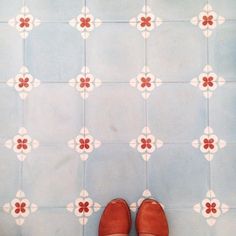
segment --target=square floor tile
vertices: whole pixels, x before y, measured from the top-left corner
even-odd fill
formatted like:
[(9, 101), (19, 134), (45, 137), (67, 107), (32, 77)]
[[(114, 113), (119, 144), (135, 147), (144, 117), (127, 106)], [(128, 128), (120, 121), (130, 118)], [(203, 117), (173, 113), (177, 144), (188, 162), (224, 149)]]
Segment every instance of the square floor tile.
[(39, 147), (28, 154), (23, 164), (23, 190), (29, 200), (30, 200), (40, 207), (66, 207), (68, 203), (69, 203), (75, 200), (82, 189), (83, 185), (83, 163), (75, 152), (66, 147), (57, 146), (51, 147)]
[(73, 28), (67, 23), (43, 23), (37, 27), (30, 32), (28, 37), (25, 43), (25, 63), (32, 75), (38, 79), (42, 81), (53, 82), (67, 82), (78, 74), (80, 73), (81, 69), (84, 65), (84, 52), (83, 50), (84, 42), (79, 31)]
[(23, 63), (23, 43), (22, 39), (17, 31), (17, 30), (10, 26), (6, 23), (0, 23), (0, 56), (1, 54), (0, 61), (0, 81), (4, 81), (5, 82), (9, 79), (15, 77)]
[(0, 3), (1, 6), (0, 11), (0, 21), (4, 21), (8, 22), (8, 20), (14, 17), (18, 14), (20, 10), (23, 5), (23, 0), (22, 1), (16, 0), (1, 0)]
[(225, 236), (230, 236), (235, 234), (236, 226), (235, 222), (236, 214), (236, 210), (234, 209), (230, 209), (223, 217), (222, 215), (219, 219), (218, 218), (216, 223), (211, 229), (211, 235), (218, 236), (224, 235)]
[(0, 223), (1, 235), (4, 236), (22, 236), (21, 234), (20, 227), (16, 224), (14, 219), (11, 215), (6, 213), (1, 210), (0, 213)]
[(31, 214), (26, 218), (24, 223), (22, 226), (22, 236), (32, 236), (30, 235), (39, 236), (63, 236), (67, 235), (74, 236), (83, 235), (83, 228), (76, 217), (65, 209), (59, 209), (49, 208), (47, 209), (39, 209), (35, 212)]
[(236, 2), (233, 0), (223, 0), (225, 1), (219, 0), (209, 0), (209, 5), (210, 3), (213, 8), (213, 9), (217, 14), (218, 15), (223, 16), (227, 20), (236, 19)]
[(2, 111), (0, 117), (0, 143), (5, 143), (6, 140), (11, 138), (16, 135), (16, 134), (23, 123), (23, 103), (17, 92), (16, 92), (14, 88), (8, 87), (8, 86), (4, 84), (0, 84), (0, 97), (1, 95), (0, 104), (0, 110)]
[(179, 82), (182, 81), (186, 82), (190, 81), (193, 77), (198, 76), (202, 71), (204, 67), (207, 63), (207, 43), (206, 39), (203, 35), (199, 28), (194, 26), (189, 22), (164, 22), (161, 25), (152, 31), (151, 31), (149, 39), (147, 41), (147, 63), (151, 71), (163, 81), (175, 81)]
[(92, 70), (93, 70), (97, 77), (103, 81), (114, 82), (129, 82), (132, 78), (137, 76), (141, 71), (144, 65), (145, 51), (145, 43), (143, 38), (140, 32), (135, 28), (130, 26), (129, 23), (104, 23), (98, 28), (92, 31), (87, 41), (86, 53), (87, 57), (87, 66)]
[(218, 87), (214, 92), (212, 97), (209, 102), (210, 107), (209, 111), (210, 125), (213, 129), (215, 133), (219, 138), (224, 140), (227, 142), (235, 142), (236, 140), (236, 125), (235, 127), (236, 111), (235, 103), (236, 99), (236, 84), (234, 83), (229, 83), (225, 82), (227, 83), (221, 87)]
[(142, 194), (145, 188), (146, 182), (146, 164), (137, 152), (125, 144), (102, 144), (100, 148), (96, 149), (90, 156), (86, 164), (86, 189), (89, 193), (92, 199), (97, 202), (102, 206), (104, 206), (111, 200), (115, 198), (120, 197), (125, 199), (130, 203), (138, 200)]
[(29, 96), (25, 101), (25, 127), (31, 135), (41, 143), (44, 144), (56, 144), (67, 145), (67, 142), (79, 134), (80, 130), (83, 125), (83, 101), (78, 91), (74, 89), (67, 84), (57, 83), (58, 84), (51, 83), (49, 84), (42, 84), (38, 87), (33, 89), (30, 93)]
[(147, 0), (147, 5), (151, 8), (153, 13), (164, 20), (190, 21), (191, 18), (199, 14), (207, 2), (207, 0), (197, 0), (193, 1), (185, 0), (180, 1), (164, 0)]
[(86, 100), (85, 122), (87, 127), (91, 133), (99, 140), (104, 143), (128, 143), (139, 135), (143, 128), (146, 124), (145, 107), (145, 102), (141, 95), (139, 91), (133, 88), (127, 83), (123, 83), (119, 84), (104, 84), (99, 88), (91, 92), (91, 94), (88, 100)]
[(211, 164), (212, 186), (214, 192), (219, 200), (229, 206), (235, 208), (236, 206), (236, 190), (235, 181), (236, 175), (235, 171), (236, 165), (235, 153), (236, 149), (236, 143), (234, 144), (228, 144), (224, 149), (220, 151), (214, 159)]
[(202, 215), (198, 214), (191, 209), (187, 209), (169, 210), (165, 210), (169, 226), (169, 236), (181, 236), (185, 235), (200, 236), (198, 235), (205, 236), (210, 236), (210, 228), (205, 219)]
[(222, 77), (227, 81), (236, 81), (236, 69), (235, 65), (236, 55), (236, 47), (235, 43), (236, 37), (236, 21), (226, 21), (223, 25), (218, 25), (216, 29), (214, 29), (212, 35), (209, 39), (209, 62), (210, 64), (213, 68), (216, 74)]
[(151, 130), (153, 134), (157, 135), (162, 141), (167, 142), (187, 142), (191, 143), (195, 139), (199, 138), (202, 134), (204, 130), (207, 125), (207, 101), (202, 94), (201, 90), (197, 89), (189, 84), (177, 83), (164, 83), (154, 92), (153, 92), (148, 100), (148, 125)]
[(1, 197), (0, 200), (0, 207), (12, 200), (15, 197), (16, 193), (19, 189), (21, 184), (21, 179), (20, 181), (21, 175), (21, 162), (17, 159), (16, 154), (12, 151), (4, 147), (0, 147), (0, 178), (2, 183), (0, 186)]
[(85, 0), (71, 0), (67, 1), (61, 0), (53, 1), (55, 0), (25, 0), (25, 4), (30, 10), (30, 11), (33, 16), (38, 18), (42, 21), (68, 21), (72, 19), (74, 17), (80, 14), (82, 8), (84, 4)]
[(113, 0), (109, 1), (103, 0), (86, 0), (86, 4), (89, 9), (94, 16), (99, 18), (104, 21), (129, 21), (132, 17), (136, 16), (141, 12), (142, 8), (145, 4), (144, 0), (135, 1), (137, 0), (121, 0), (117, 1)]
[(148, 163), (149, 189), (154, 197), (157, 199), (168, 208), (172, 207), (185, 208), (191, 208), (197, 203), (202, 201), (209, 189), (210, 176), (209, 173), (209, 163), (198, 150), (194, 149), (190, 144), (164, 144), (164, 146), (153, 153)]

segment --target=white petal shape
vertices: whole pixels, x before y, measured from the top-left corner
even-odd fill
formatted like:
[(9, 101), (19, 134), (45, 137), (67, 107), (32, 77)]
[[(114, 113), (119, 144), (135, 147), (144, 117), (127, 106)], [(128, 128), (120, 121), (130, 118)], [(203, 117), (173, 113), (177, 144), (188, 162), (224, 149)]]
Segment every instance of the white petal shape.
[(208, 127), (205, 128), (204, 131), (205, 134), (212, 134), (213, 133), (213, 129), (212, 128), (208, 126)]
[(221, 149), (225, 147), (226, 145), (226, 141), (225, 140), (221, 140), (220, 138), (219, 142), (219, 146)]
[(21, 32), (20, 35), (23, 39), (26, 39), (28, 36), (28, 32)]
[(151, 192), (147, 189), (145, 191), (144, 189), (143, 196), (147, 198), (151, 196)]
[(81, 11), (83, 14), (88, 14), (90, 12), (88, 7), (83, 7)]
[(223, 24), (225, 22), (225, 18), (223, 16), (219, 16), (218, 19), (218, 24)]
[(89, 37), (89, 33), (85, 31), (83, 32), (81, 32), (81, 34), (82, 38), (87, 39)]
[(200, 213), (201, 211), (201, 206), (199, 202), (198, 204), (194, 205), (193, 209), (194, 209), (195, 212)]
[(37, 211), (38, 210), (38, 206), (36, 204), (32, 203), (30, 207), (32, 213)]
[(6, 203), (5, 205), (4, 203), (3, 210), (4, 212), (9, 213), (11, 208), (10, 203)]
[(221, 209), (223, 213), (225, 213), (229, 211), (229, 206), (223, 203), (222, 202)]
[(150, 70), (148, 66), (144, 66), (142, 69), (142, 72), (145, 73), (149, 73), (150, 71)]
[(148, 99), (150, 95), (151, 94), (147, 92), (143, 92), (142, 95), (142, 96), (144, 99)]
[(146, 134), (150, 134), (151, 133), (151, 129), (150, 131), (149, 127), (145, 126), (147, 127), (145, 127), (142, 129), (142, 133)]
[(156, 143), (157, 148), (161, 148), (163, 145), (163, 141), (158, 139), (157, 138)]
[(32, 147), (35, 148), (39, 147), (39, 142), (37, 140), (33, 140), (32, 143)]
[(196, 16), (192, 18), (190, 22), (194, 25), (198, 25), (198, 17)]
[(82, 161), (86, 161), (88, 158), (88, 154), (80, 154), (80, 157)]
[(216, 197), (214, 192), (211, 190), (209, 190), (206, 195), (208, 198), (215, 198)]
[(25, 6), (21, 8), (21, 13), (29, 13), (29, 8), (26, 6)]
[(210, 91), (206, 91), (208, 92), (203, 92), (204, 97), (207, 99), (212, 97), (213, 93)]
[(34, 87), (38, 87), (40, 84), (40, 80), (36, 79), (34, 79), (33, 85)]
[(130, 209), (131, 211), (136, 212), (137, 208), (137, 204), (135, 202), (130, 204)]
[(7, 140), (5, 143), (5, 147), (9, 148), (10, 150), (12, 147), (13, 143), (11, 139)]
[(130, 86), (132, 87), (136, 87), (136, 78), (132, 78), (130, 81)]
[(23, 191), (19, 190), (18, 192), (17, 190), (16, 196), (17, 198), (21, 198), (25, 197), (25, 193)]
[(135, 17), (134, 17), (130, 19), (129, 24), (134, 27), (136, 26), (137, 22)]
[(212, 11), (212, 6), (210, 4), (206, 4), (203, 9), (205, 9), (203, 10), (207, 12)]
[(213, 157), (214, 157), (213, 154), (205, 154), (205, 159), (209, 161), (212, 161)]
[(206, 220), (209, 226), (213, 226), (216, 222), (216, 219), (211, 218)]
[(207, 30), (203, 31), (203, 34), (206, 35), (204, 36), (208, 38), (209, 37), (212, 35), (212, 31), (210, 30)]
[(7, 81), (7, 85), (10, 87), (13, 87), (15, 83), (15, 80), (12, 78), (11, 78)]
[(14, 18), (13, 18), (9, 20), (8, 23), (10, 26), (14, 27), (16, 22)]
[(134, 140), (131, 140), (129, 144), (131, 146), (129, 147), (136, 148), (137, 143), (136, 140), (137, 139), (132, 139)]
[(142, 156), (144, 160), (144, 161), (148, 161), (150, 159), (151, 155), (146, 153), (145, 152)]
[(81, 225), (83, 225), (87, 224), (88, 218), (84, 217), (80, 217), (82, 218), (79, 218), (79, 221)]
[(199, 148), (199, 141), (196, 139), (192, 141), (192, 146), (195, 148)]
[(150, 34), (148, 31), (144, 31), (143, 30), (142, 35), (145, 39), (149, 38)]
[(151, 8), (148, 6), (146, 6), (146, 13), (147, 13), (151, 12)]
[(219, 86), (223, 86), (225, 83), (225, 79), (223, 77), (219, 77), (218, 80), (218, 82)]
[(212, 67), (210, 65), (206, 65), (203, 70), (203, 71), (207, 73), (211, 71), (212, 71)]
[(23, 127), (21, 127), (18, 132), (21, 136), (22, 135), (27, 134), (27, 130)]
[(23, 218), (20, 218), (16, 219), (16, 224), (20, 226), (23, 225), (24, 221), (24, 219)]
[(94, 143), (94, 147), (97, 148), (101, 146), (101, 142), (99, 140), (95, 140)]
[(161, 19), (157, 17), (156, 20), (156, 26), (160, 26), (162, 24), (162, 20)]
[(80, 196), (85, 198), (86, 197), (90, 196), (89, 195), (87, 191), (86, 190), (82, 190), (80, 193)]
[(25, 98), (29, 95), (28, 94), (24, 92), (20, 92), (22, 93), (19, 93), (20, 98), (24, 100), (25, 99), (27, 99)]
[(89, 134), (89, 130), (85, 127), (83, 127), (80, 131), (81, 134)]
[(24, 161), (26, 159), (26, 155), (22, 154), (18, 154), (17, 157), (19, 161)]
[(197, 78), (193, 78), (190, 83), (192, 85), (196, 87), (197, 87), (199, 83)]
[(39, 26), (41, 23), (42, 22), (38, 19), (35, 19), (34, 22), (34, 26)]
[(99, 203), (95, 202), (94, 205), (94, 212), (96, 212), (100, 210), (101, 206)]
[(73, 149), (75, 148), (75, 143), (74, 139), (68, 141), (68, 146)]
[(69, 21), (69, 25), (72, 25), (70, 26), (75, 27), (77, 22), (75, 18), (74, 18)]
[(95, 22), (95, 27), (99, 27), (102, 23), (103, 22), (99, 19), (95, 19), (94, 24)]
[(74, 208), (74, 204), (73, 203), (69, 203), (69, 205), (68, 203), (66, 207), (69, 212), (73, 212)]

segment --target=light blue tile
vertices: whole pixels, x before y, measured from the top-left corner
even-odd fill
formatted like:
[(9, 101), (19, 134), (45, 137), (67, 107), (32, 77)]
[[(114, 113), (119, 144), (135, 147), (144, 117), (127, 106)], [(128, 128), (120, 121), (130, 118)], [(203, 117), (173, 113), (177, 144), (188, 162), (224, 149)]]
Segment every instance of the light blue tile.
[(5, 143), (6, 140), (11, 138), (17, 134), (18, 130), (22, 125), (23, 121), (23, 110), (22, 112), (23, 105), (22, 101), (17, 93), (14, 88), (8, 87), (8, 86), (4, 84), (0, 84), (0, 97), (1, 95), (0, 104), (0, 108), (1, 112), (0, 119), (0, 143)]
[(8, 22), (8, 20), (14, 17), (19, 13), (21, 8), (23, 5), (23, 0), (1, 0), (0, 3), (1, 8), (0, 9), (0, 21), (4, 21)]
[(147, 42), (147, 63), (150, 68), (151, 72), (160, 78), (163, 82), (170, 81), (183, 81), (188, 82), (194, 77), (199, 75), (202, 71), (207, 62), (206, 43), (206, 39), (198, 28), (194, 26), (189, 22), (162, 22), (164, 23), (152, 31), (151, 30), (150, 36)]
[(84, 55), (83, 48), (84, 42), (79, 31), (73, 28), (67, 23), (42, 23), (42, 24), (30, 32), (25, 44), (25, 62), (31, 73), (38, 79), (42, 81), (59, 82), (68, 82), (72, 78), (79, 74), (84, 64)]
[(169, 236), (185, 236), (189, 235), (196, 236), (202, 235), (200, 236), (210, 236), (210, 230), (209, 225), (207, 225), (206, 221), (200, 214), (196, 214), (192, 209), (179, 209), (177, 210), (165, 210), (169, 226)]
[(67, 142), (79, 134), (80, 130), (83, 125), (83, 101), (78, 92), (67, 84), (58, 83), (56, 84), (51, 83), (49, 84), (42, 84), (38, 87), (33, 90), (28, 97), (25, 102), (25, 125), (30, 134), (41, 143), (46, 144), (56, 144), (67, 145)]
[(6, 149), (7, 148), (1, 146), (0, 151), (0, 178), (2, 183), (0, 186), (1, 197), (0, 198), (0, 207), (9, 202), (15, 197), (16, 193), (19, 189), (20, 188), (21, 164), (14, 153), (10, 150), (10, 151)]
[[(17, 31), (6, 23), (0, 23), (0, 56), (1, 54), (0, 61), (0, 81), (6, 81), (11, 78), (15, 77), (23, 63), (23, 43), (22, 39)], [(0, 15), (1, 17), (1, 12)]]
[(0, 213), (0, 223), (1, 235), (4, 236), (21, 236), (20, 231), (20, 227), (16, 224), (14, 219), (13, 218), (10, 214), (7, 214), (1, 210)]
[(230, 211), (226, 214), (218, 219), (217, 218), (217, 222), (214, 227), (211, 228), (211, 235), (218, 236), (224, 235), (225, 236), (230, 236), (235, 234), (236, 226), (235, 222), (236, 220), (236, 210), (234, 209), (230, 209)]
[(225, 1), (219, 0), (209, 0), (209, 5), (210, 3), (213, 8), (213, 9), (217, 14), (222, 16), (226, 18), (226, 20), (229, 19), (229, 20), (234, 19), (236, 19), (236, 2), (233, 0), (223, 0)]
[(177, 1), (167, 0), (147, 0), (147, 5), (151, 8), (153, 13), (164, 20), (183, 20), (188, 21), (194, 16), (198, 15), (203, 8), (207, 2), (207, 0), (194, 0), (196, 1), (182, 0), (181, 2)]
[(102, 144), (100, 148), (93, 152), (86, 163), (86, 189), (90, 194), (93, 198), (93, 200), (104, 206), (111, 200), (118, 197), (126, 200), (130, 203), (138, 200), (145, 188), (146, 181), (145, 174), (145, 169), (146, 165), (138, 153), (126, 144)]
[(235, 142), (236, 140), (236, 128), (235, 124), (236, 114), (235, 104), (236, 98), (236, 84), (234, 83), (227, 83), (223, 86), (218, 88), (214, 92), (212, 99), (210, 99), (210, 125), (213, 129), (215, 133), (219, 138), (224, 140), (227, 142)]
[(68, 21), (79, 14), (84, 4), (84, 0), (71, 0), (67, 1), (59, 0), (56, 1), (52, 0), (25, 0), (25, 5), (29, 8), (31, 13), (33, 16), (38, 18), (43, 21)]
[(209, 189), (210, 176), (209, 173), (209, 162), (205, 160), (200, 151), (196, 150), (189, 144), (164, 144), (164, 146), (152, 155), (148, 163), (149, 189), (154, 197), (157, 199), (168, 208), (177, 207), (181, 209), (186, 208), (192, 208), (197, 203), (201, 201)]
[(104, 0), (86, 0), (86, 4), (87, 6), (90, 10), (93, 15), (103, 20), (104, 21), (127, 21), (131, 19), (133, 17), (138, 15), (141, 11), (146, 1), (142, 0), (137, 1), (135, 0), (119, 0), (121, 1), (112, 0), (108, 1)]
[(66, 207), (68, 203), (72, 202), (78, 197), (81, 190), (83, 186), (83, 163), (80, 159), (78, 155), (72, 150), (66, 147), (62, 147), (60, 146), (46, 147), (42, 146), (34, 150), (29, 154), (23, 164), (23, 190), (28, 198), (33, 202), (40, 207)]
[(236, 22), (234, 21), (227, 21), (223, 24), (217, 26), (212, 35), (209, 39), (209, 62), (212, 66), (215, 71), (215, 73), (222, 77), (227, 81), (236, 81), (236, 69), (235, 65), (236, 55), (236, 47), (235, 43), (236, 37)]
[(152, 93), (148, 101), (148, 125), (152, 132), (160, 139), (165, 142), (187, 142), (191, 143), (194, 139), (198, 138), (202, 135), (204, 130), (207, 125), (207, 101), (202, 94), (201, 90), (199, 90), (187, 83), (186, 84), (174, 83), (165, 83), (160, 86), (157, 91)]
[(99, 140), (106, 143), (129, 143), (130, 141), (138, 136), (145, 125), (145, 102), (141, 95), (141, 93), (133, 88), (127, 83), (123, 83), (119, 84), (104, 84), (99, 88), (91, 92), (91, 94), (88, 100), (86, 100), (86, 115), (85, 119), (86, 125), (90, 132)]
[(83, 228), (76, 217), (65, 209), (57, 209), (49, 208), (47, 209), (40, 209), (36, 212), (31, 214), (26, 218), (25, 222), (22, 227), (22, 235), (20, 236), (32, 236), (30, 235), (39, 236), (63, 236), (67, 235), (74, 236), (82, 236), (83, 234)]
[(236, 144), (228, 144), (223, 151), (222, 151), (218, 153), (216, 158), (213, 160), (211, 165), (212, 185), (213, 190), (220, 201), (231, 207), (235, 208), (236, 206), (236, 188), (235, 183), (236, 175), (235, 171), (236, 165), (235, 153), (236, 149)]
[(145, 48), (144, 40), (140, 32), (136, 28), (132, 27), (127, 23), (104, 23), (98, 28), (93, 31), (89, 37), (87, 41), (87, 48), (86, 52), (87, 56), (87, 66), (92, 69), (97, 76), (99, 78), (103, 81), (114, 82), (129, 82), (133, 78), (137, 76), (141, 71), (145, 63), (144, 64), (145, 51), (144, 46)]

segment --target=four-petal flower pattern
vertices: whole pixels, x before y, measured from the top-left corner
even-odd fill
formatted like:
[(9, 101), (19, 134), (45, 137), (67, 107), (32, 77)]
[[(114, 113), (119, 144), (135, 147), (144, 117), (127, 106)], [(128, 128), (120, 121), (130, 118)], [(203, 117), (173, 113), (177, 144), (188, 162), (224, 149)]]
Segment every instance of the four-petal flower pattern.
[(218, 76), (214, 73), (213, 72), (212, 68), (210, 65), (206, 65), (203, 70), (203, 74), (202, 72), (198, 77), (199, 78), (193, 78), (191, 81), (191, 85), (196, 86), (194, 87), (199, 87), (199, 89), (203, 91), (203, 95), (207, 98), (210, 98), (212, 95), (214, 90), (219, 86), (221, 86), (225, 84), (225, 82), (224, 78)]
[(11, 78), (7, 81), (7, 85), (15, 88), (15, 90), (19, 92), (19, 95), (21, 99), (25, 99), (28, 95), (28, 94), (32, 89), (33, 88), (37, 87), (40, 85), (40, 81), (38, 79), (34, 78), (33, 78), (31, 74), (29, 74), (29, 71), (27, 67), (23, 66), (24, 67), (21, 67), (19, 74), (16, 75), (15, 78)]
[(25, 198), (25, 194), (20, 189), (16, 194), (16, 198), (15, 198), (9, 203), (4, 204), (3, 209), (6, 213), (11, 213), (11, 215), (15, 218), (16, 222), (17, 225), (21, 225), (24, 223), (25, 219), (29, 214), (34, 212), (38, 209), (37, 205), (36, 205), (32, 203), (27, 199)]
[(84, 127), (83, 127), (80, 132), (80, 134), (76, 137), (68, 141), (68, 146), (73, 149), (80, 154), (80, 156), (81, 160), (86, 161), (88, 158), (88, 154), (90, 153), (96, 148), (100, 147), (101, 143), (100, 141), (93, 138), (89, 133), (88, 129)]
[(93, 212), (97, 212), (101, 207), (98, 203), (93, 201), (89, 196), (88, 192), (86, 190), (82, 190), (79, 197), (73, 202), (68, 204), (67, 206), (67, 210), (70, 212), (74, 213), (79, 219), (80, 224), (85, 225), (89, 219), (87, 218), (93, 214)]
[(194, 211), (203, 215), (203, 217), (205, 217), (208, 224), (208, 225), (213, 226), (216, 222), (216, 218), (218, 218), (221, 214), (226, 213), (229, 209), (229, 207), (225, 204), (220, 202), (216, 197), (213, 191), (211, 190), (207, 192), (206, 197), (202, 202), (197, 204), (193, 206)]
[(217, 16), (216, 12), (214, 12), (211, 5), (210, 4), (206, 4), (202, 12), (201, 11), (198, 17), (196, 16), (191, 19), (191, 23), (194, 25), (198, 25), (201, 30), (202, 30), (204, 35), (207, 37), (211, 36), (212, 32), (212, 30), (217, 26), (217, 22), (218, 24), (222, 24), (225, 22), (225, 18), (221, 16)]
[(144, 99), (148, 99), (152, 90), (161, 85), (161, 80), (158, 78), (154, 78), (156, 77), (152, 74), (150, 72), (149, 68), (145, 66), (142, 70), (142, 73), (138, 74), (137, 77), (130, 80), (130, 85), (133, 87), (137, 88), (141, 92)]
[(100, 26), (102, 22), (101, 21), (100, 19), (94, 19), (93, 15), (91, 15), (89, 10), (87, 7), (83, 7), (81, 13), (81, 14), (74, 18), (69, 21), (69, 24), (73, 27), (80, 31), (81, 32), (81, 36), (85, 39), (88, 38), (91, 31), (95, 29), (93, 28)]
[(16, 28), (19, 32), (21, 37), (25, 39), (26, 38), (28, 37), (30, 31), (35, 27), (39, 25), (40, 25), (40, 20), (36, 18), (33, 17), (29, 12), (28, 6), (27, 8), (26, 6), (21, 8), (21, 13), (14, 18), (13, 18), (8, 21), (9, 25)]
[(204, 131), (204, 134), (200, 137), (199, 141), (198, 139), (193, 140), (192, 142), (192, 146), (196, 148), (200, 148), (201, 152), (204, 153), (206, 160), (210, 161), (212, 160), (214, 156), (212, 155), (215, 153), (220, 149), (224, 148), (226, 145), (226, 141), (223, 140), (218, 138), (217, 136), (213, 134), (213, 129), (210, 127), (206, 127)]
[(20, 128), (17, 135), (12, 138), (14, 139), (10, 139), (5, 142), (5, 147), (10, 148), (8, 149), (13, 149), (13, 151), (17, 153), (17, 157), (20, 161), (24, 161), (26, 157), (26, 154), (30, 153), (33, 148), (37, 148), (39, 146), (39, 142), (36, 140), (31, 138), (28, 134), (26, 129), (22, 127), (23, 128)]
[(101, 84), (101, 80), (98, 79), (93, 76), (90, 72), (88, 67), (83, 67), (81, 71), (83, 73), (78, 75), (74, 78), (69, 81), (69, 85), (77, 89), (80, 93), (82, 98), (84, 99), (88, 98), (89, 94), (95, 87), (99, 87)]
[(151, 154), (156, 150), (154, 149), (159, 148), (163, 146), (163, 142), (161, 140), (157, 139), (152, 135), (150, 130), (148, 127), (144, 127), (142, 131), (142, 134), (136, 139), (131, 140), (130, 143), (129, 143), (132, 148), (136, 148), (142, 155), (142, 158), (146, 161), (150, 160)]
[(134, 18), (130, 19), (130, 25), (136, 27), (137, 27), (138, 30), (142, 32), (142, 36), (147, 39), (150, 35), (150, 31), (154, 29), (156, 25), (157, 26), (158, 26), (162, 24), (162, 20), (154, 15), (154, 13), (153, 15), (149, 6), (145, 6), (142, 8), (142, 12), (136, 17), (132, 17)]

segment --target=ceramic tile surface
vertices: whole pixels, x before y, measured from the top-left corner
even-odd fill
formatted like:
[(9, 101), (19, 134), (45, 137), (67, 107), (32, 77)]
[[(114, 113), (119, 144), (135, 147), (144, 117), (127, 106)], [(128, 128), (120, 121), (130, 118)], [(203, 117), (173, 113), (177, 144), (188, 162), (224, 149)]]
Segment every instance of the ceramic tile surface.
[[(171, 236), (233, 236), (236, 229), (236, 170), (235, 152), (236, 148), (236, 63), (236, 2), (232, 0), (137, 0), (56, 0), (0, 0), (0, 201), (0, 236), (96, 236), (100, 217), (107, 203), (112, 199), (119, 197), (125, 198), (130, 206), (134, 222), (139, 202), (146, 198), (156, 198), (163, 206), (167, 216)], [(134, 223), (129, 235), (136, 235)]]

